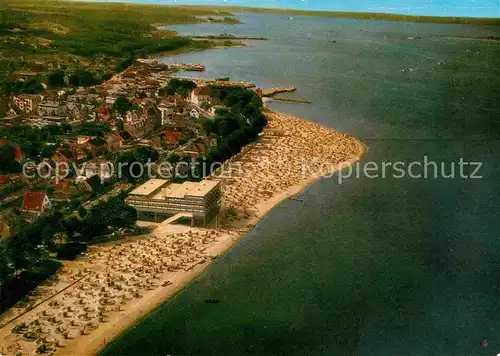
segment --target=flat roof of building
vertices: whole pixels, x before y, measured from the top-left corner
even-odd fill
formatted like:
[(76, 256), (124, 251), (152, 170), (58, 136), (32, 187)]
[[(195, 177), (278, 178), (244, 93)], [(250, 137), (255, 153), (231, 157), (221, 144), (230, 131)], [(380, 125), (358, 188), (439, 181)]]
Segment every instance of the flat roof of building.
[(163, 192), (165, 197), (178, 198), (183, 198), (187, 196), (194, 197), (203, 197), (205, 196), (216, 187), (220, 183), (217, 181), (213, 181), (205, 180), (200, 182), (185, 182), (182, 184), (172, 184), (166, 188)]
[(169, 182), (168, 180), (158, 179), (150, 179), (150, 180), (133, 190), (130, 194), (130, 195), (134, 195), (147, 196), (151, 194), (158, 189)]
[(169, 182), (168, 180), (158, 179), (150, 179), (149, 181), (132, 191), (129, 195), (144, 196), (149, 196), (160, 188), (164, 188), (159, 192), (149, 198), (154, 199), (164, 199), (168, 197), (173, 198), (183, 198), (187, 196), (192, 197), (204, 197), (221, 183), (218, 181), (205, 180), (200, 182), (185, 182), (181, 184), (177, 184), (173, 183), (166, 186)]
[(220, 181), (210, 180), (204, 180), (196, 184), (194, 188), (187, 194), (186, 195), (198, 197), (203, 197), (213, 190), (215, 188), (220, 184)]
[(168, 196), (175, 190), (182, 185), (173, 183), (161, 189), (160, 192), (159, 192), (153, 196), (151, 198), (155, 200), (162, 199), (164, 200), (166, 196)]
[(197, 183), (191, 182), (185, 182), (180, 185), (178, 185), (172, 189), (167, 192), (166, 190), (165, 195), (166, 197), (177, 198), (184, 198), (191, 191), (194, 190)]

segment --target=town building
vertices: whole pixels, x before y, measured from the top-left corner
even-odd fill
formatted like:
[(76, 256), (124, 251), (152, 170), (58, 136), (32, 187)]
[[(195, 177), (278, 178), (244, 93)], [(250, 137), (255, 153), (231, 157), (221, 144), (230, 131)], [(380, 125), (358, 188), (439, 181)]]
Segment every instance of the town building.
[(186, 146), (179, 152), (181, 156), (186, 157), (191, 157), (192, 159), (196, 159), (207, 155), (209, 149), (217, 145), (217, 141), (212, 139), (205, 139), (199, 138), (194, 141), (190, 143)]
[(13, 126), (20, 126), (22, 123), (22, 118), (20, 115), (14, 114), (16, 115), (8, 115), (2, 118), (0, 118), (0, 126), (8, 126), (12, 127)]
[(56, 152), (52, 155), (51, 160), (54, 164), (59, 170), (59, 174), (64, 176), (68, 174), (69, 172), (70, 167), (71, 163), (73, 160), (73, 155), (71, 151), (67, 148), (66, 148), (61, 147), (56, 149)]
[(121, 136), (118, 133), (114, 132), (110, 132), (105, 135), (105, 138), (108, 151), (112, 151), (111, 152), (120, 150), (121, 149), (123, 144), (123, 140)]
[(109, 162), (99, 159), (95, 159), (97, 160), (86, 162), (79, 171), (83, 171), (83, 176), (88, 179), (94, 176), (98, 176), (101, 180), (101, 184), (112, 179), (114, 174), (114, 169), (113, 165)]
[(177, 131), (164, 131), (159, 135), (162, 141), (163, 145), (166, 149), (172, 149), (178, 146), (179, 145), (179, 141), (182, 135), (182, 133)]
[(158, 110), (160, 110), (161, 114), (162, 125), (164, 125), (171, 121), (171, 118), (174, 112), (174, 104), (166, 100), (162, 100), (162, 101), (158, 106)]
[(201, 86), (194, 88), (191, 93), (189, 99), (194, 105), (200, 106), (204, 103), (209, 103), (211, 98), (210, 95), (210, 88), (207, 86)]
[(43, 214), (46, 210), (51, 209), (52, 205), (46, 193), (44, 192), (26, 192), (24, 196), (23, 202), (20, 211), (26, 213), (34, 214), (39, 215)]
[(51, 201), (66, 201), (70, 199), (72, 195), (79, 193), (78, 188), (68, 179), (58, 179), (50, 182), (50, 184), (53, 189), (53, 192), (51, 196)]
[(65, 106), (62, 105), (55, 101), (43, 101), (38, 104), (38, 114), (41, 116), (61, 116), (65, 115), (65, 110), (66, 112)]
[(93, 110), (93, 111), (96, 116), (96, 118), (100, 120), (100, 121), (104, 121), (106, 122), (110, 120), (111, 116), (111, 114), (108, 108), (104, 107), (98, 107)]
[(192, 109), (189, 114), (191, 118), (195, 119), (199, 119), (200, 118), (200, 114), (198, 110), (194, 109)]
[(112, 106), (117, 99), (119, 97), (116, 95), (108, 95), (107, 97), (106, 95), (105, 103), (110, 106)]
[(140, 138), (140, 137), (144, 136), (147, 132), (147, 126), (145, 121), (143, 120), (137, 120), (135, 121), (126, 121), (124, 124), (124, 131), (125, 131), (134, 139)]
[(172, 125), (175, 127), (182, 129), (187, 127), (188, 121), (185, 115), (183, 114), (174, 113), (170, 122), (167, 122), (167, 123)]
[(156, 221), (162, 220), (178, 214), (184, 214), (191, 217), (196, 221), (201, 221), (205, 225), (218, 215), (221, 207), (221, 182), (214, 180), (204, 180), (200, 182), (185, 182), (181, 184), (175, 184), (163, 179), (152, 179), (131, 192), (126, 199), (126, 203), (136, 208), (139, 214), (139, 219), (152, 219)]
[(82, 145), (90, 141), (94, 137), (90, 136), (78, 136), (77, 139), (77, 143), (78, 145)]
[(12, 96), (12, 106), (22, 112), (22, 113), (31, 115), (33, 114), (37, 114), (38, 110), (38, 104), (43, 100), (43, 96), (39, 95), (27, 94), (20, 94), (22, 95)]

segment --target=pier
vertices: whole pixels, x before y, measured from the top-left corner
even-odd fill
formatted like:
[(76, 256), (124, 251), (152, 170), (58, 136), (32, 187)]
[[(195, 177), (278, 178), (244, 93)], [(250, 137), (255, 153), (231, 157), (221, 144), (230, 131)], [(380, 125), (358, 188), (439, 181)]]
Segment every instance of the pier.
[(273, 96), (281, 93), (294, 92), (298, 89), (294, 86), (290, 86), (292, 87), (284, 87), (274, 88), (266, 90), (263, 91), (262, 96), (265, 97), (273, 97)]
[(198, 85), (204, 85), (222, 87), (238, 87), (252, 89), (250, 88), (255, 88), (255, 84), (251, 82), (242, 82), (232, 81), (218, 80), (214, 80), (198, 78), (184, 77), (176, 76), (175, 78), (192, 81)]
[(229, 35), (208, 35), (204, 36), (190, 36), (191, 39), (196, 39), (217, 40), (260, 40), (264, 41), (269, 39), (265, 37), (256, 37), (246, 36), (240, 37)]
[(205, 67), (204, 65), (200, 64), (195, 64), (179, 63), (175, 63), (173, 64), (168, 64), (168, 68), (172, 70), (181, 71), (193, 71), (204, 72), (206, 68)]
[(275, 97), (271, 100), (287, 102), (299, 103), (308, 104), (312, 104), (312, 102), (308, 100), (303, 99), (287, 98), (277, 97)]

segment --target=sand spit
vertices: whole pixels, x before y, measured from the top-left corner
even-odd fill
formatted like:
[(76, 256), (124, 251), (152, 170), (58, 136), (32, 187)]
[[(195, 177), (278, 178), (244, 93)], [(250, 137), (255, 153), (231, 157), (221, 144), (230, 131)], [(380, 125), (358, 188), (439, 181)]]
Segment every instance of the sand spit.
[(226, 251), (270, 210), (281, 201), (298, 193), (314, 181), (347, 164), (353, 164), (364, 154), (364, 146), (352, 137), (293, 117), (268, 111), (269, 124), (258, 141), (249, 145), (211, 178), (223, 180), (224, 213), (219, 222), (223, 228), (201, 229), (177, 225), (159, 224), (149, 236), (93, 247), (77, 261), (67, 263), (54, 279), (37, 288), (33, 294), (0, 317), (0, 352), (5, 355), (47, 353), (62, 355), (92, 355), (98, 353), (103, 347), (157, 307), (203, 271), (214, 257)]
[(221, 179), (223, 183), (223, 195), (226, 208), (226, 216), (222, 219), (224, 227), (233, 228), (250, 228), (278, 203), (283, 200), (301, 192), (310, 184), (321, 177), (327, 176), (338, 170), (353, 164), (361, 158), (365, 151), (365, 146), (351, 136), (290, 116), (271, 111), (267, 113), (269, 123), (262, 136), (258, 141), (247, 146), (242, 153), (232, 158), (212, 179)]

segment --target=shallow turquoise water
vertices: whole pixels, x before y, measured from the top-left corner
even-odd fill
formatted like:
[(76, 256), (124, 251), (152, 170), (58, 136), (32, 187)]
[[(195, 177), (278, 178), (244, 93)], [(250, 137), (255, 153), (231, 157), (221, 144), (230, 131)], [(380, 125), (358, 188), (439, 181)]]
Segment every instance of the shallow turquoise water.
[[(304, 202), (288, 201), (276, 208), (228, 253), (188, 287), (108, 348), (104, 355), (144, 354), (164, 355), (495, 355), (500, 352), (500, 249), (498, 212), (500, 204), (499, 156), (500, 110), (500, 44), (458, 39), (452, 37), (498, 35), (496, 28), (480, 26), (415, 24), (350, 20), (239, 14), (246, 23), (238, 26), (204, 25), (177, 27), (184, 32), (264, 35), (272, 38), (266, 42), (253, 42), (246, 48), (219, 49), (163, 59), (206, 64), (208, 71), (202, 75), (254, 81), (261, 87), (296, 85), (300, 88), (295, 95), (315, 101), (311, 105), (275, 103), (273, 107), (352, 134), (368, 144), (369, 152), (362, 162), (422, 162), (425, 156), (436, 162), (482, 161), (481, 179), (388, 179), (351, 178), (339, 184), (337, 178), (322, 180), (303, 193)], [(206, 298), (220, 299), (220, 305), (204, 304)]]

